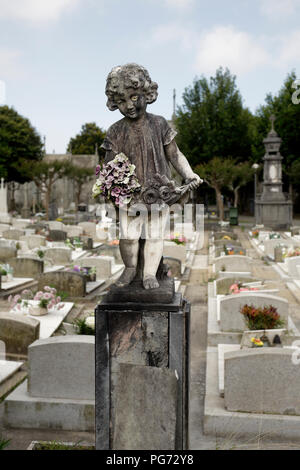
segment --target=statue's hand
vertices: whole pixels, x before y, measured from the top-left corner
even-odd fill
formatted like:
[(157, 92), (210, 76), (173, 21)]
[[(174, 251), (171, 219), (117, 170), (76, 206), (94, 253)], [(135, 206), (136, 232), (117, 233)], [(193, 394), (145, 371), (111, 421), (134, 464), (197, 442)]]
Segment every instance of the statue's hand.
[(197, 188), (199, 185), (203, 183), (203, 181), (195, 172), (193, 175), (193, 178), (188, 179), (186, 183), (189, 185), (189, 190), (193, 190)]

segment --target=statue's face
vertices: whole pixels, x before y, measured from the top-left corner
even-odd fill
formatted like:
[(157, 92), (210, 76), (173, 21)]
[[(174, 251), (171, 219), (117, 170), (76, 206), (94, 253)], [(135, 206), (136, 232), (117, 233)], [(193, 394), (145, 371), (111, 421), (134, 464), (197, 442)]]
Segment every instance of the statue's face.
[(115, 97), (115, 101), (122, 115), (131, 119), (138, 119), (144, 115), (147, 107), (146, 96), (142, 91), (131, 88), (125, 88)]

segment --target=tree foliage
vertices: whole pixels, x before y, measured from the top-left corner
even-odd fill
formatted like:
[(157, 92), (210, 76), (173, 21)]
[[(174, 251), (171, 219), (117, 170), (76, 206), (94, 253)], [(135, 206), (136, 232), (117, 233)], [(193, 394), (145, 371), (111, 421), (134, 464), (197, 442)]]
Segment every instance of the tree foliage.
[(87, 123), (82, 126), (80, 133), (73, 138), (71, 138), (67, 148), (67, 151), (72, 154), (83, 155), (94, 154), (97, 147), (100, 155), (102, 153), (102, 149), (100, 148), (103, 142), (105, 136), (105, 132), (93, 122), (91, 123)]
[(43, 144), (40, 136), (31, 124), (29, 120), (18, 114), (14, 109), (7, 106), (0, 106), (0, 176), (7, 181), (13, 181), (23, 183), (29, 180), (29, 177), (24, 174), (21, 169), (24, 161), (28, 161), (37, 162), (43, 157)]
[(255, 124), (254, 119), (249, 110), (243, 107), (242, 99), (236, 85), (235, 76), (231, 75), (227, 68), (224, 72), (222, 68), (217, 70), (215, 77), (208, 79), (204, 77), (194, 80), (193, 86), (186, 88), (183, 97), (184, 105), (178, 108), (178, 116), (176, 120), (176, 126), (178, 130), (178, 136), (177, 141), (180, 148), (193, 166), (206, 162), (214, 157), (219, 156), (223, 158), (231, 157), (241, 161), (248, 160), (251, 155), (252, 135), (255, 130)]
[(44, 194), (45, 200), (45, 205), (46, 215), (47, 221), (49, 217), (49, 206), (53, 184), (60, 179), (69, 175), (71, 170), (71, 166), (69, 162), (65, 160), (56, 160), (52, 162), (41, 161), (37, 162), (23, 162), (22, 166), (22, 170), (29, 180), (33, 181), (39, 189), (42, 194)]

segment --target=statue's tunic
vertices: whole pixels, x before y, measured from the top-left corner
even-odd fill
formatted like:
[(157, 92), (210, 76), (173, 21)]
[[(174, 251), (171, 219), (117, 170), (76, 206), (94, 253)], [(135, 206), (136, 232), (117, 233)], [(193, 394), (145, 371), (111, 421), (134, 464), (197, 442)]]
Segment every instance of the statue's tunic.
[(102, 146), (107, 151), (106, 158), (106, 163), (116, 155), (123, 152), (136, 167), (136, 175), (142, 187), (154, 174), (158, 173), (164, 175), (170, 178), (170, 172), (169, 163), (165, 153), (164, 147), (170, 143), (176, 135), (176, 131), (174, 131), (163, 117), (147, 113), (140, 120), (136, 121), (126, 117), (113, 124), (108, 130)]

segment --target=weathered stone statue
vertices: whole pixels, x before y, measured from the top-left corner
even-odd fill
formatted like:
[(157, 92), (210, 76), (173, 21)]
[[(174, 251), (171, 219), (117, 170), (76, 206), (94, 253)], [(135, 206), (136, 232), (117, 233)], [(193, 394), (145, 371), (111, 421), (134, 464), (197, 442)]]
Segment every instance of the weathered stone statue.
[[(178, 200), (183, 192), (181, 188), (175, 188), (175, 184), (170, 179), (169, 161), (186, 182), (185, 191), (196, 189), (202, 182), (198, 175), (193, 172), (187, 160), (178, 148), (174, 139), (176, 133), (163, 117), (147, 113), (147, 105), (156, 101), (158, 94), (158, 85), (152, 81), (146, 68), (133, 63), (114, 67), (108, 76), (106, 85), (107, 105), (111, 111), (118, 109), (124, 117), (111, 126), (108, 131), (102, 147), (106, 150), (106, 163), (112, 160), (120, 153), (124, 153), (135, 167), (136, 175), (141, 186), (141, 191), (135, 203), (142, 202), (149, 208), (152, 203), (165, 202), (159, 211), (159, 216), (153, 220), (149, 217), (143, 219), (133, 211), (131, 215), (125, 211), (120, 210), (120, 249), (125, 268), (124, 272), (117, 282), (117, 287), (123, 287), (128, 285), (137, 277), (138, 266), (142, 266), (141, 278), (144, 289), (155, 289), (159, 287), (157, 276), (158, 269), (162, 258), (164, 231), (168, 215), (168, 206)], [(139, 262), (143, 256), (143, 263)], [(157, 230), (159, 226), (159, 236)]]

